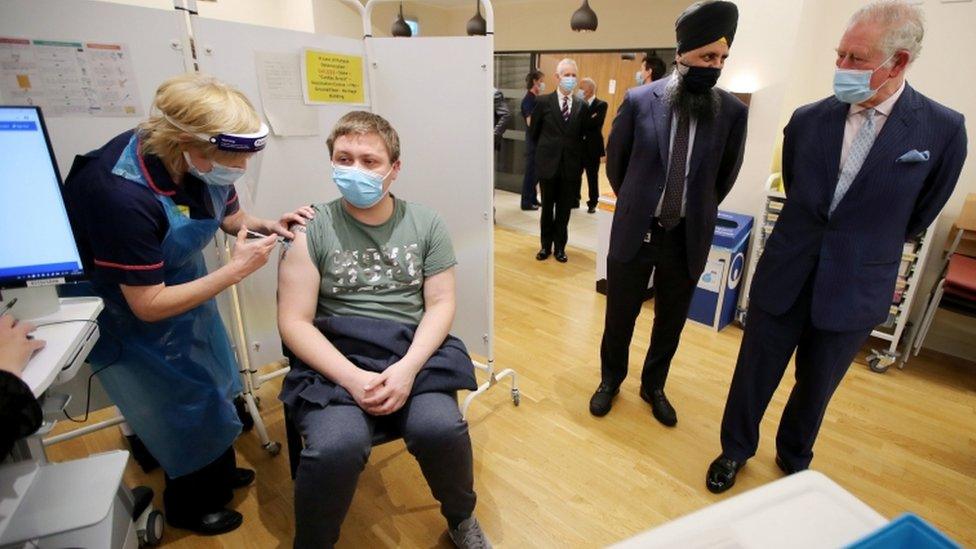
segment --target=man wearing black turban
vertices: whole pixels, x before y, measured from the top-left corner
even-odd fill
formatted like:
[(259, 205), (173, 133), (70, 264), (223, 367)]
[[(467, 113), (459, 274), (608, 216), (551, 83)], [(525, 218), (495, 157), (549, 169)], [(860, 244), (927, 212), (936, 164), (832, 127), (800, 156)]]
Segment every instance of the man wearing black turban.
[(608, 141), (606, 171), (617, 198), (607, 263), (608, 279), (605, 327), (601, 349), (601, 382), (590, 402), (590, 412), (596, 416), (606, 415), (627, 374), (630, 342), (652, 271), (656, 290), (654, 324), (641, 378), (640, 396), (651, 405), (654, 417), (668, 427), (677, 424), (676, 414), (663, 391), (670, 364), (676, 351), (697, 280), (704, 269), (716, 221), (718, 205), (730, 191), (741, 167), (746, 133), (747, 107), (730, 93), (714, 88), (734, 38), (738, 11), (732, 2), (711, 0), (691, 5), (676, 21), (677, 49), (676, 68), (671, 77), (629, 90), (616, 115)]

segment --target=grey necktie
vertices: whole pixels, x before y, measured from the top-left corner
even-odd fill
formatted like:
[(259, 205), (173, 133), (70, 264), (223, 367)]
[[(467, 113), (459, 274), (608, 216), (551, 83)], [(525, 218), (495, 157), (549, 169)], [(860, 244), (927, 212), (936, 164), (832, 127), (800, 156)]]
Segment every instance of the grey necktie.
[(855, 137), (839, 177), (829, 211), (829, 215), (832, 215), (838, 205), (849, 190), (863, 163), (871, 149), (876, 138), (875, 125), (876, 109), (867, 109), (861, 112), (866, 118)]
[(690, 120), (684, 116), (679, 116), (678, 124), (671, 149), (671, 155), (667, 178), (667, 182), (659, 222), (666, 230), (670, 230), (677, 226), (681, 217), (681, 210), (686, 174), (686, 167), (689, 142), (689, 134)]

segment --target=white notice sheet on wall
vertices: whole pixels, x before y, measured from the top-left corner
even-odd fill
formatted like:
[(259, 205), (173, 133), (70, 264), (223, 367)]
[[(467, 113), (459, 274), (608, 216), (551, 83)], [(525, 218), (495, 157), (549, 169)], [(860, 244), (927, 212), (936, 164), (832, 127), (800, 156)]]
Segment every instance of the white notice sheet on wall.
[(305, 105), (303, 98), (301, 70), (301, 56), (297, 54), (262, 52), (255, 52), (255, 60), (259, 90), (264, 113), (274, 134), (281, 136), (311, 136), (320, 134), (319, 117), (316, 107)]
[(40, 106), (47, 117), (76, 116), (140, 117), (144, 114), (130, 56), (125, 45), (24, 39), (0, 37), (0, 103)]

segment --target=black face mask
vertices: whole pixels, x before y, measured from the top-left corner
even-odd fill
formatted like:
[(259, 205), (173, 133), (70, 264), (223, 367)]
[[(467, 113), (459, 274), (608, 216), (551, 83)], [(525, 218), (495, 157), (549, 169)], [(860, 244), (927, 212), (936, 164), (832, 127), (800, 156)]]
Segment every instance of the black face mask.
[(705, 93), (715, 86), (721, 73), (721, 69), (709, 67), (690, 66), (682, 64), (682, 66), (687, 67), (687, 71), (682, 77), (683, 83), (688, 92), (695, 94), (700, 94)]

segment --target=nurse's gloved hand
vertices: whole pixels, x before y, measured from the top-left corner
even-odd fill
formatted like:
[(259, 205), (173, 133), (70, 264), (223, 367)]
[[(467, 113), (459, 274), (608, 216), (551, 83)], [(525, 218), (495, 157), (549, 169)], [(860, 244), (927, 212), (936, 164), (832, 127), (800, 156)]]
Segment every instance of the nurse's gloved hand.
[(249, 275), (266, 264), (271, 253), (276, 248), (278, 236), (274, 234), (258, 239), (247, 239), (247, 226), (242, 226), (237, 235), (237, 239), (232, 254), (231, 260), (229, 264), (241, 279)]
[(278, 222), (270, 227), (273, 232), (285, 238), (290, 240), (294, 238), (294, 234), (289, 229), (292, 225), (296, 225), (306, 226), (307, 222), (315, 217), (315, 210), (310, 206), (303, 206), (294, 211), (282, 215)]

